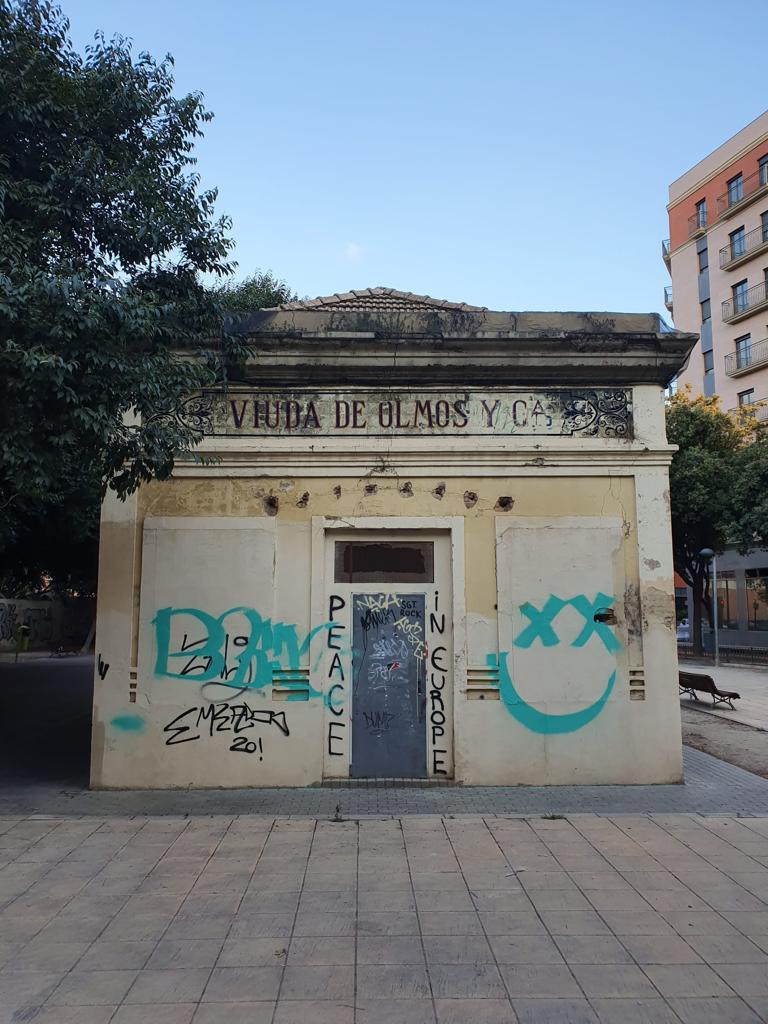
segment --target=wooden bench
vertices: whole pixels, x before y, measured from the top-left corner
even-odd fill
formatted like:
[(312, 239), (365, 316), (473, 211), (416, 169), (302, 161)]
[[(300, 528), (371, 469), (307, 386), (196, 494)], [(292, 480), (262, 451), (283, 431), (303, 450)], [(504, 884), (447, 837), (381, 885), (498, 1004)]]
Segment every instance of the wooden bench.
[(731, 710), (735, 710), (733, 700), (740, 699), (740, 693), (718, 690), (711, 676), (703, 674), (679, 671), (679, 692), (687, 694), (695, 700), (699, 701), (698, 693), (705, 693), (712, 696), (712, 706), (727, 705)]

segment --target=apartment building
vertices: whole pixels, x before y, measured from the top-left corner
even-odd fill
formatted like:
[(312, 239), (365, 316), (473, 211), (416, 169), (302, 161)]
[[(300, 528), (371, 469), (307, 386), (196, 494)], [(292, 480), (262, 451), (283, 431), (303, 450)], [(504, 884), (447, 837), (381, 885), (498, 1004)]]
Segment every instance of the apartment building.
[[(725, 410), (756, 403), (755, 416), (768, 419), (768, 110), (679, 177), (669, 187), (669, 238), (662, 243), (662, 255), (671, 275), (671, 286), (665, 287), (665, 304), (679, 330), (696, 332), (701, 336), (678, 380), (698, 394), (718, 395)], [(768, 552), (760, 551), (743, 558), (729, 551), (719, 560), (721, 581), (718, 590), (719, 620), (726, 644), (768, 646)]]

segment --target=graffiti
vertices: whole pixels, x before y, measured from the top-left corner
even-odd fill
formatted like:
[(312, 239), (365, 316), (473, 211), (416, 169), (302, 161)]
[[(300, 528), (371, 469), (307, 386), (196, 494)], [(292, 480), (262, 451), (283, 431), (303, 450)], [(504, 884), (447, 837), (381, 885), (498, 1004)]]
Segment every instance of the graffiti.
[(235, 752), (254, 753), (264, 754), (261, 738), (252, 741), (247, 737), (237, 735), (261, 725), (274, 725), (286, 737), (290, 735), (285, 712), (277, 712), (267, 709), (253, 709), (244, 703), (214, 702), (189, 708), (179, 714), (164, 727), (163, 732), (169, 734), (164, 743), (168, 746), (197, 741), (204, 735), (211, 737), (219, 733), (230, 733), (236, 736), (229, 749)]
[(38, 646), (50, 642), (53, 634), (53, 628), (52, 615), (50, 607), (28, 607), (24, 614), (25, 625), (29, 626), (29, 646)]
[(514, 647), (528, 649), (537, 638), (545, 648), (560, 644), (560, 639), (551, 624), (565, 607), (570, 606), (578, 612), (584, 620), (583, 628), (569, 645), (573, 647), (583, 647), (595, 633), (609, 653), (614, 653), (621, 648), (621, 644), (605, 623), (594, 620), (595, 613), (606, 606), (613, 603), (614, 598), (599, 591), (593, 601), (581, 594), (566, 600), (551, 594), (540, 610), (528, 602), (520, 606), (520, 612), (530, 621), (514, 641)]
[(390, 658), (407, 660), (408, 654), (408, 647), (403, 639), (392, 637), (384, 637), (374, 641), (373, 646), (373, 652), (371, 657), (377, 659), (385, 659)]
[(0, 606), (0, 641), (9, 641), (14, 639), (17, 625), (17, 607), (15, 603), (2, 603)]
[(387, 711), (375, 711), (369, 712), (363, 711), (365, 725), (368, 730), (380, 733), (388, 729), (397, 716)]
[(576, 712), (561, 714), (552, 714), (541, 711), (526, 702), (515, 688), (508, 669), (506, 652), (500, 652), (497, 660), (493, 654), (487, 656), (486, 662), (493, 675), (497, 676), (501, 700), (509, 713), (519, 722), (531, 731), (541, 734), (549, 735), (570, 733), (581, 729), (599, 715), (613, 690), (616, 678), (616, 670), (610, 674), (606, 687), (597, 701), (587, 707)]
[[(447, 748), (442, 747), (446, 733), (446, 712), (444, 693), (447, 680), (447, 669), (444, 663), (444, 657), (447, 653), (447, 648), (441, 644), (435, 644), (432, 649), (430, 660), (429, 727), (432, 752), (432, 775), (447, 775), (446, 760)], [(430, 632), (438, 637), (445, 633), (446, 618), (444, 613), (439, 613), (439, 593), (435, 592), (435, 611), (430, 614)]]
[(357, 605), (358, 609), (373, 611), (385, 611), (389, 608), (398, 606), (398, 599), (395, 595), (389, 594), (384, 595), (363, 595), (357, 599)]
[(108, 672), (110, 665), (103, 661), (101, 653), (99, 652), (97, 662), (97, 669), (99, 676), (102, 681), (104, 680)]
[[(167, 607), (159, 610), (153, 620), (156, 643), (155, 676), (173, 679), (188, 679), (201, 683), (215, 682), (243, 689), (262, 689), (271, 685), (274, 671), (298, 668), (302, 657), (308, 653), (312, 639), (321, 631), (331, 629), (331, 622), (314, 627), (300, 643), (295, 625), (264, 619), (255, 609), (244, 607), (231, 608), (217, 617), (199, 609)], [(171, 640), (174, 622), (179, 622), (189, 628), (194, 625), (203, 630), (203, 636), (193, 639), (186, 630), (179, 645), (174, 650)], [(311, 696), (319, 696), (318, 691), (312, 691)], [(179, 671), (172, 670), (177, 664)]]
[(145, 722), (142, 716), (126, 714), (127, 715), (115, 716), (110, 720), (110, 724), (115, 728), (123, 732), (136, 733), (144, 732)]
[[(329, 757), (345, 757), (345, 740), (347, 723), (344, 719), (346, 684), (343, 666), (341, 659), (341, 641), (347, 625), (334, 620), (336, 616), (346, 607), (345, 599), (336, 595), (331, 595), (329, 601), (327, 643), (327, 649), (334, 652), (328, 671), (328, 688), (326, 702), (329, 711), (333, 718), (329, 719), (327, 727), (327, 752)], [(339, 696), (333, 696), (338, 692)]]
[(394, 626), (403, 636), (406, 642), (410, 645), (414, 657), (420, 660), (425, 660), (427, 650), (423, 636), (423, 626), (417, 621), (411, 621), (409, 617), (419, 614), (413, 607), (414, 603), (404, 599), (400, 605), (401, 617), (394, 621)]

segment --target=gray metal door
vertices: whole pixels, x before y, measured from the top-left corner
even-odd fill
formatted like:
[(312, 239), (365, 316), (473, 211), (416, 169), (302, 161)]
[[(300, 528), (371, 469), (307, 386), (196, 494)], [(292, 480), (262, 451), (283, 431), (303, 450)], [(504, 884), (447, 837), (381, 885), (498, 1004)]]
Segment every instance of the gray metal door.
[(426, 777), (425, 660), (424, 632), (425, 594), (386, 595), (382, 594), (355, 594), (353, 598), (353, 675), (351, 776), (361, 778)]

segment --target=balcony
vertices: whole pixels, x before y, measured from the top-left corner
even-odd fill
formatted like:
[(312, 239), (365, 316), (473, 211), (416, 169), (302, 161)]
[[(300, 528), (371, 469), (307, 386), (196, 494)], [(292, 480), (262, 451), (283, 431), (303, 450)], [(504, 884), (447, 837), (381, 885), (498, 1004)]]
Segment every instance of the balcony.
[(667, 309), (670, 313), (673, 313), (673, 291), (672, 286), (664, 286), (664, 304)]
[(727, 323), (735, 323), (756, 312), (768, 307), (768, 281), (764, 281), (759, 284), (722, 303), (722, 320)]
[(759, 196), (768, 192), (768, 169), (763, 167), (739, 182), (737, 187), (733, 187), (717, 198), (717, 209), (719, 218), (724, 219), (730, 216), (750, 203)]
[(753, 416), (759, 422), (765, 422), (768, 418), (768, 398), (745, 403), (728, 410), (732, 415), (741, 412), (746, 412)]
[(768, 250), (768, 227), (761, 226), (743, 236), (739, 241), (730, 243), (719, 251), (719, 265), (721, 269), (733, 269), (759, 253)]
[(671, 261), (671, 254), (670, 239), (664, 239), (661, 244), (662, 250), (662, 257), (666, 266), (669, 269)]
[(768, 339), (763, 339), (725, 355), (725, 373), (730, 377), (738, 377), (768, 364)]
[(706, 231), (707, 225), (707, 220), (706, 211), (698, 211), (688, 218), (688, 239), (702, 234)]

